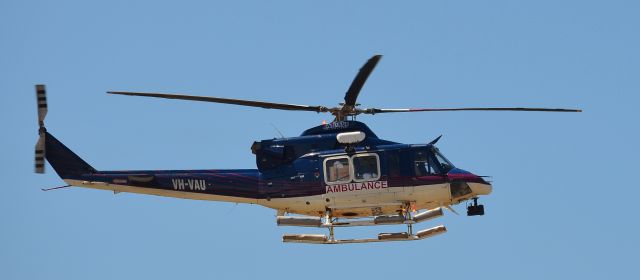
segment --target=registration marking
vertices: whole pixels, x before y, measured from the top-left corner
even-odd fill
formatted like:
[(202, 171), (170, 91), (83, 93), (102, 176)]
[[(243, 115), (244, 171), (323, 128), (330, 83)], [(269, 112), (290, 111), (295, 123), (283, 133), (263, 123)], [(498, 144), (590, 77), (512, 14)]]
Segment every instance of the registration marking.
[(172, 183), (174, 190), (188, 190), (186, 189), (193, 191), (206, 191), (207, 186), (206, 181), (205, 179), (172, 179)]

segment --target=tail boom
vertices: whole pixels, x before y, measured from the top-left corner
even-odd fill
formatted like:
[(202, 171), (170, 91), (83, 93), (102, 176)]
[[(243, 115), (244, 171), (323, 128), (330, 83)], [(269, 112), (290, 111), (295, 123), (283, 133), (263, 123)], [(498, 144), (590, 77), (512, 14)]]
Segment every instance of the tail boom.
[(189, 199), (232, 202), (257, 204), (259, 179), (259, 171), (254, 169), (243, 169), (241, 170), (177, 170), (155, 171), (100, 171), (83, 175), (78, 178), (64, 179), (68, 184), (87, 188), (109, 190), (115, 193), (123, 192)]

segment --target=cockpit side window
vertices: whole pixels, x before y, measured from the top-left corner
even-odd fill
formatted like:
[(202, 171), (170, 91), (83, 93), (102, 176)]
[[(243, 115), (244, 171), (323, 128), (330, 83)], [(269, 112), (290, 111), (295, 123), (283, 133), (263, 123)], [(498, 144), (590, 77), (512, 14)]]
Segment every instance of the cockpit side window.
[(391, 177), (397, 177), (401, 175), (400, 162), (400, 158), (399, 153), (395, 152), (390, 152), (386, 154), (387, 162), (388, 176)]
[(436, 174), (438, 170), (436, 169), (432, 159), (429, 155), (428, 151), (424, 150), (415, 151), (414, 158), (414, 170), (415, 176), (426, 176)]

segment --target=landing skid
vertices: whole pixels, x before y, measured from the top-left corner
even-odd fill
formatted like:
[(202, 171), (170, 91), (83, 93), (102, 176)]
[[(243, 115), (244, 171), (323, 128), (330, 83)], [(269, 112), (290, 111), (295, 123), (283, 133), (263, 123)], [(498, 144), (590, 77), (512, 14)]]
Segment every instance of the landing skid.
[(435, 236), (446, 232), (447, 230), (444, 226), (440, 225), (432, 228), (423, 230), (418, 232), (414, 235), (406, 232), (396, 233), (380, 233), (377, 238), (359, 239), (332, 239), (325, 235), (303, 234), (285, 234), (283, 237), (283, 242), (292, 243), (324, 244), (338, 244), (361, 243), (386, 242), (393, 241), (413, 241), (420, 240)]
[[(442, 207), (413, 215), (408, 211), (404, 211), (403, 215), (387, 216), (379, 216), (372, 219), (366, 220), (339, 221), (331, 217), (331, 211), (327, 210), (324, 218), (314, 217), (278, 216), (277, 219), (278, 226), (296, 226), (325, 228), (329, 228), (329, 235), (315, 234), (285, 234), (283, 237), (283, 242), (318, 244), (332, 244), (363, 243), (397, 241), (412, 241), (425, 239), (446, 232), (446, 228), (442, 225), (419, 231), (413, 234), (413, 224), (423, 222), (443, 215)], [(336, 239), (334, 235), (334, 227), (341, 227), (387, 225), (388, 225), (403, 224), (407, 225), (407, 232), (389, 233), (382, 233), (378, 234), (377, 238), (355, 239)]]

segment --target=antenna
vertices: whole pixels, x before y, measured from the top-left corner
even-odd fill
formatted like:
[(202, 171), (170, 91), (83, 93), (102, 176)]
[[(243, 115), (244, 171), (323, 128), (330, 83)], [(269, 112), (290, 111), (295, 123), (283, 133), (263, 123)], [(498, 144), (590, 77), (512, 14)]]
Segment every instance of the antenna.
[(285, 137), (279, 129), (272, 123), (269, 124), (276, 130), (276, 131), (280, 136), (281, 138), (285, 138)]

